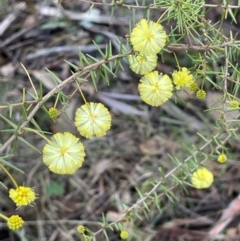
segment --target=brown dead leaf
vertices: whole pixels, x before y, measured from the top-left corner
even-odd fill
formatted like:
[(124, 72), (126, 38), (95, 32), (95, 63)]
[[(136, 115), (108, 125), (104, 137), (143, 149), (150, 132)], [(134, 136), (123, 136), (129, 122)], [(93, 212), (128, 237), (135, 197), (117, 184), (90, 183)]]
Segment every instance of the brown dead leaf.
[(132, 137), (134, 136), (134, 135), (133, 131), (129, 130), (125, 130), (127, 131), (123, 131), (115, 135), (115, 145), (119, 147), (117, 148), (124, 150), (125, 153), (130, 153), (139, 151), (137, 149), (137, 148), (136, 144)]
[(36, 15), (37, 12), (36, 11), (34, 2), (31, 0), (16, 0), (14, 1), (21, 2), (25, 2), (26, 6), (27, 6), (27, 10), (33, 14)]
[(153, 155), (161, 154), (164, 150), (166, 148), (163, 146), (161, 146), (161, 138), (158, 136), (154, 136), (154, 137), (148, 140), (143, 143), (142, 142), (139, 146), (140, 149), (144, 154)]
[(121, 195), (121, 201), (126, 204), (132, 203), (131, 202), (132, 200), (131, 195), (129, 191), (130, 190), (124, 190)]
[(96, 182), (103, 173), (107, 170), (109, 170), (115, 168), (122, 169), (123, 171), (124, 167), (118, 162), (114, 162), (113, 160), (108, 159), (105, 159), (101, 160), (97, 163), (91, 167), (90, 171), (88, 172), (88, 176), (92, 178), (91, 183), (92, 184)]
[(236, 227), (232, 227), (234, 228), (228, 228), (226, 231), (227, 235), (229, 236), (233, 236), (238, 234), (238, 231)]
[(12, 63), (9, 63), (5, 65), (0, 68), (0, 73), (2, 76), (10, 78), (14, 76), (16, 68)]
[(118, 220), (122, 217), (123, 214), (116, 212), (112, 211), (108, 211), (107, 216), (107, 220), (111, 221), (109, 222), (114, 222)]
[(26, 28), (30, 27), (35, 24), (36, 20), (35, 16), (33, 15), (29, 15), (25, 20), (22, 25), (22, 28)]

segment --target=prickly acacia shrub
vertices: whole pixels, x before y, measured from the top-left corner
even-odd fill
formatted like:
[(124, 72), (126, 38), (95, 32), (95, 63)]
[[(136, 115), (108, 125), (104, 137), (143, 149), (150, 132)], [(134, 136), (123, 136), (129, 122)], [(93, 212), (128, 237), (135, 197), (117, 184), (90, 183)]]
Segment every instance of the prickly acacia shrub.
[[(71, 229), (66, 235), (79, 236), (81, 240), (96, 241), (99, 234), (107, 241), (113, 233), (123, 240), (149, 240), (149, 231), (156, 215), (173, 208), (188, 190), (194, 190), (195, 195), (210, 193), (211, 189), (220, 175), (224, 175), (231, 159), (237, 158), (237, 154), (233, 152), (239, 132), (239, 93), (240, 73), (239, 68), (240, 42), (232, 32), (227, 33), (221, 29), (225, 20), (233, 26), (237, 21), (238, 5), (228, 5), (228, 1), (214, 5), (202, 0), (188, 0), (168, 1), (158, 0), (144, 4), (138, 0), (131, 4), (124, 1), (102, 2), (91, 2), (90, 12), (98, 7), (110, 10), (109, 19), (117, 24), (119, 11), (132, 17), (131, 21), (126, 24), (129, 30), (121, 34), (110, 33), (104, 28), (101, 32), (112, 40), (104, 47), (95, 41), (94, 46), (97, 57), (79, 51), (77, 61), (65, 60), (71, 70), (68, 77), (64, 79), (48, 70), (55, 84), (50, 88), (44, 88), (45, 79), (41, 79), (39, 83), (32, 79), (30, 70), (22, 63), (21, 67), (29, 81), (30, 91), (23, 90), (21, 98), (0, 104), (0, 117), (4, 124), (0, 132), (5, 137), (0, 140), (0, 167), (8, 181), (0, 187), (8, 190), (9, 196), (4, 191), (2, 197), (6, 203), (13, 201), (17, 208), (12, 216), (0, 213), (0, 217), (12, 231), (27, 227), (21, 235), (28, 237), (33, 235), (23, 221), (28, 218), (28, 211), (37, 203), (35, 208), (45, 206), (35, 218), (37, 231), (45, 218), (49, 220), (48, 229), (41, 227), (41, 235), (47, 238), (47, 230), (52, 230), (51, 225), (61, 224), (61, 231)], [(43, 197), (37, 195), (34, 188), (44, 193), (45, 188), (49, 183), (41, 174), (58, 181), (52, 189), (57, 190), (63, 183), (67, 183), (62, 195), (61, 209), (54, 206), (59, 204), (58, 199), (54, 204), (49, 196)], [(68, 223), (66, 212), (61, 220), (55, 220), (59, 211), (68, 212), (72, 207), (63, 208), (64, 203), (74, 203), (75, 196), (82, 196), (77, 208), (87, 212), (75, 221)], [(105, 214), (105, 209), (97, 209), (92, 200), (101, 200), (101, 205), (105, 204), (98, 195), (106, 191), (116, 211), (115, 215)], [(24, 144), (26, 149), (35, 152), (41, 157), (41, 163), (36, 164), (30, 155), (26, 155), (28, 166), (15, 161), (22, 152), (19, 146)], [(16, 171), (27, 173), (26, 184), (32, 180), (40, 186), (32, 188), (24, 184), (20, 186), (17, 182), (18, 176)], [(220, 16), (218, 25), (209, 20), (206, 14), (213, 9), (219, 9)], [(133, 139), (137, 136), (138, 144), (128, 146), (128, 137), (122, 141), (121, 129), (124, 129), (124, 138), (129, 132), (134, 134)], [(133, 90), (124, 91), (125, 78), (122, 82), (120, 76), (127, 76)], [(134, 195), (129, 198), (126, 182), (137, 191), (138, 196)], [(39, 115), (51, 122), (49, 130), (40, 120)], [(149, 222), (149, 226), (143, 229), (138, 223), (138, 219), (145, 219), (144, 223)], [(133, 156), (128, 155), (132, 148), (139, 148), (141, 152), (135, 151)], [(65, 126), (62, 131), (57, 125), (62, 119)], [(27, 210), (19, 216), (22, 206)], [(71, 21), (58, 23), (68, 26)], [(96, 29), (91, 25), (90, 30), (95, 33)], [(128, 121), (133, 117), (136, 124)], [(123, 164), (125, 161), (128, 165), (126, 170)], [(116, 185), (120, 182), (124, 181), (125, 185)], [(91, 218), (95, 210), (97, 217)], [(47, 199), (51, 205), (44, 205)], [(69, 14), (70, 19), (77, 15)], [(88, 177), (92, 178), (89, 182), (85, 181)], [(114, 178), (110, 175), (114, 169)], [(93, 151), (92, 145), (98, 146)], [(220, 187), (218, 183), (214, 190)], [(87, 185), (92, 186), (88, 191)]]

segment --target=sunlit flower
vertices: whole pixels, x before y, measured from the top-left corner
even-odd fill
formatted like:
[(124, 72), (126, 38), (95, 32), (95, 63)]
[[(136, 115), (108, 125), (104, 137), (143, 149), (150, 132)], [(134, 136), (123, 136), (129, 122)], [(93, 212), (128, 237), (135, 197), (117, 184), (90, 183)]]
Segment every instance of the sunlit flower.
[(173, 81), (176, 86), (176, 89), (180, 90), (180, 89), (184, 87), (188, 87), (192, 84), (194, 83), (193, 76), (187, 68), (183, 67), (184, 68), (180, 68), (182, 69), (178, 71), (175, 71), (172, 73)]
[(164, 30), (162, 25), (156, 22), (145, 20), (147, 19), (141, 19), (136, 25), (133, 29), (130, 35), (130, 40), (133, 46), (133, 49), (143, 54), (151, 55), (159, 53), (161, 50), (165, 45), (167, 36), (165, 31)]
[(121, 239), (127, 239), (129, 237), (129, 233), (127, 231), (123, 230), (122, 230), (120, 234)]
[(227, 156), (226, 155), (222, 153), (222, 154), (219, 155), (217, 160), (218, 160), (219, 163), (225, 163), (227, 160)]
[(54, 135), (48, 143), (44, 146), (43, 151), (43, 161), (48, 167), (52, 172), (59, 174), (71, 174), (75, 173), (77, 169), (81, 167), (84, 160), (85, 154), (84, 147), (80, 140), (69, 132), (63, 133), (58, 133)]
[(75, 124), (77, 128), (81, 135), (87, 138), (100, 137), (104, 136), (111, 126), (111, 116), (108, 110), (103, 104), (90, 102), (83, 105), (81, 107), (77, 109), (75, 119)]
[(207, 188), (211, 186), (214, 180), (213, 174), (208, 169), (204, 167), (201, 167), (195, 171), (192, 175), (191, 180), (192, 184), (195, 188), (200, 189)]
[(20, 206), (24, 206), (29, 205), (35, 201), (36, 197), (35, 193), (33, 189), (29, 187), (20, 186), (15, 189), (10, 189), (9, 194), (9, 196), (18, 207)]
[(159, 72), (156, 71), (149, 73), (142, 77), (138, 86), (139, 92), (140, 92), (140, 96), (144, 102), (145, 101), (148, 104), (154, 106), (159, 106), (161, 105), (171, 98), (172, 94), (173, 86), (171, 80), (168, 75), (159, 74), (157, 73)]
[(145, 74), (150, 72), (156, 67), (157, 63), (157, 56), (155, 55), (149, 55), (138, 54), (134, 55), (128, 55), (129, 65), (132, 71), (138, 74), (144, 75)]
[(23, 226), (24, 222), (22, 218), (20, 216), (16, 215), (12, 215), (12, 216), (8, 218), (7, 224), (9, 228), (9, 229), (13, 230), (17, 230), (21, 228)]
[(238, 108), (239, 106), (239, 102), (236, 100), (231, 100), (230, 103), (230, 107), (233, 108)]
[(58, 117), (59, 115), (59, 113), (57, 109), (53, 107), (49, 109), (48, 112), (50, 118), (54, 119)]
[(196, 96), (198, 99), (205, 99), (206, 95), (206, 92), (205, 91), (200, 89), (200, 90), (197, 91)]

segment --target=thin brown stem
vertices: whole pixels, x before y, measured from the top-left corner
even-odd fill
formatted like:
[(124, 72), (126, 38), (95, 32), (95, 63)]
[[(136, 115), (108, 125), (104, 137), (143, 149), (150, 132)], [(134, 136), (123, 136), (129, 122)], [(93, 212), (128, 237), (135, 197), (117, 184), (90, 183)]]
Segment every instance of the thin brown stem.
[[(65, 87), (72, 82), (80, 75), (93, 69), (96, 69), (103, 64), (105, 64), (109, 62), (126, 56), (133, 52), (132, 51), (128, 51), (128, 52), (110, 57), (106, 60), (102, 60), (98, 62), (91, 65), (85, 67), (75, 73), (68, 78), (64, 80), (61, 84), (57, 85), (55, 88), (50, 91), (43, 97), (41, 101), (38, 102), (34, 108), (30, 113), (25, 121), (20, 125), (19, 129), (20, 131), (25, 127), (26, 127), (36, 113), (45, 102), (52, 96), (56, 93), (63, 89)], [(4, 153), (2, 152), (14, 141), (17, 136), (17, 132), (16, 134), (13, 134), (0, 148), (0, 153)]]

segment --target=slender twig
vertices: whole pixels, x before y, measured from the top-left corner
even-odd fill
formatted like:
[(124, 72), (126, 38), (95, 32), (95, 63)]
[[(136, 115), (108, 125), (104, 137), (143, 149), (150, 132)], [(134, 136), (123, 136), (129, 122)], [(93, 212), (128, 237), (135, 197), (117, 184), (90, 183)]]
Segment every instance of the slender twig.
[(237, 44), (235, 45), (240, 44), (240, 41), (231, 41), (227, 42), (224, 42), (220, 44), (210, 45), (193, 45), (189, 46), (188, 44), (169, 44), (166, 48), (169, 50), (173, 51), (188, 50), (194, 50), (204, 52), (202, 51), (207, 51), (213, 49), (213, 50), (217, 50), (226, 46)]
[[(139, 210), (139, 208), (147, 199), (151, 197), (151, 196), (162, 184), (167, 178), (171, 177), (174, 172), (175, 172), (182, 166), (191, 160), (195, 156), (205, 149), (208, 146), (217, 138), (221, 135), (224, 130), (223, 130), (219, 132), (209, 140), (197, 150), (189, 156), (182, 162), (180, 163), (174, 168), (170, 171), (158, 182), (154, 186), (146, 195), (135, 203), (123, 213), (121, 217), (106, 226), (112, 226), (117, 223), (120, 222), (125, 219), (128, 214), (133, 210)], [(221, 142), (221, 145), (216, 146), (216, 150), (217, 150), (222, 147), (221, 146), (227, 142), (232, 135), (230, 132), (227, 137)], [(100, 233), (106, 228), (102, 226), (102, 228), (95, 232), (94, 235), (95, 236)], [(170, 190), (171, 190), (175, 188), (180, 185), (179, 184), (175, 184), (174, 186), (169, 189)], [(207, 159), (206, 157), (205, 159), (200, 162), (200, 164), (204, 163)], [(157, 196), (159, 197), (164, 195), (164, 193), (162, 193)], [(236, 117), (237, 120), (240, 116), (240, 114), (239, 113)], [(184, 180), (188, 178), (190, 174), (184, 178)]]
[(26, 104), (35, 104), (39, 102), (39, 100), (35, 100), (27, 101), (25, 100), (23, 104), (23, 102), (15, 103), (9, 104), (11, 103), (0, 106), (0, 110), (1, 109), (7, 108), (20, 106)]
[[(124, 4), (119, 1), (117, 1), (113, 3), (97, 2), (86, 0), (80, 0), (80, 2), (84, 2), (88, 3), (92, 5), (103, 5), (112, 7), (115, 6), (120, 6), (130, 9), (128, 8), (146, 9), (166, 9), (170, 7), (168, 6), (155, 6), (152, 4), (150, 4), (146, 6), (132, 5), (128, 4)], [(203, 7), (214, 8), (232, 9), (240, 9), (240, 6), (236, 5), (232, 5), (214, 4), (203, 4)]]
[(226, 45), (224, 49), (225, 51), (225, 69), (223, 79), (223, 88), (224, 92), (223, 103), (223, 110), (225, 114), (226, 111), (226, 106), (227, 90), (227, 84), (228, 68), (228, 50)]
[[(128, 51), (128, 52), (110, 57), (106, 60), (102, 60), (98, 62), (82, 68), (58, 85), (44, 96), (41, 101), (38, 102), (34, 108), (30, 113), (25, 121), (20, 125), (19, 129), (20, 131), (26, 126), (27, 126), (36, 113), (45, 102), (53, 95), (61, 90), (72, 82), (80, 75), (91, 70), (99, 68), (102, 65), (120, 58), (122, 58), (130, 54), (133, 51)], [(0, 153), (4, 153), (2, 152), (14, 141), (17, 136), (17, 133), (11, 136), (0, 148)]]
[[(189, 46), (188, 44), (170, 44), (165, 48), (167, 49), (174, 52), (175, 51), (190, 50), (194, 50), (203, 52), (208, 51), (212, 49), (216, 50), (224, 47), (229, 46), (233, 44), (240, 44), (240, 41), (228, 41), (230, 42), (225, 42), (221, 44), (211, 45), (193, 45)], [(7, 108), (11, 107), (10, 106), (14, 107), (17, 106), (22, 105), (22, 101), (21, 103), (7, 104), (0, 106), (0, 109)], [(23, 103), (28, 104), (34, 104), (39, 102), (39, 100), (33, 100), (31, 101), (26, 101)], [(91, 70), (91, 69), (93, 65), (90, 65), (88, 69), (84, 67), (84, 71)], [(117, 59), (119, 55), (117, 55), (110, 57), (114, 60)], [(127, 52), (129, 53), (124, 54), (120, 57), (128, 56), (127, 55), (131, 54), (131, 51)], [(97, 62), (99, 63), (94, 64), (94, 66), (99, 66), (103, 63)], [(74, 76), (70, 76), (67, 80), (70, 78), (75, 78)], [(109, 59), (106, 63), (111, 61), (110, 58)], [(61, 83), (63, 84), (63, 82), (65, 83), (66, 80)], [(71, 79), (71, 83), (73, 80), (74, 79)], [(56, 89), (52, 90), (55, 91), (55, 90)]]

